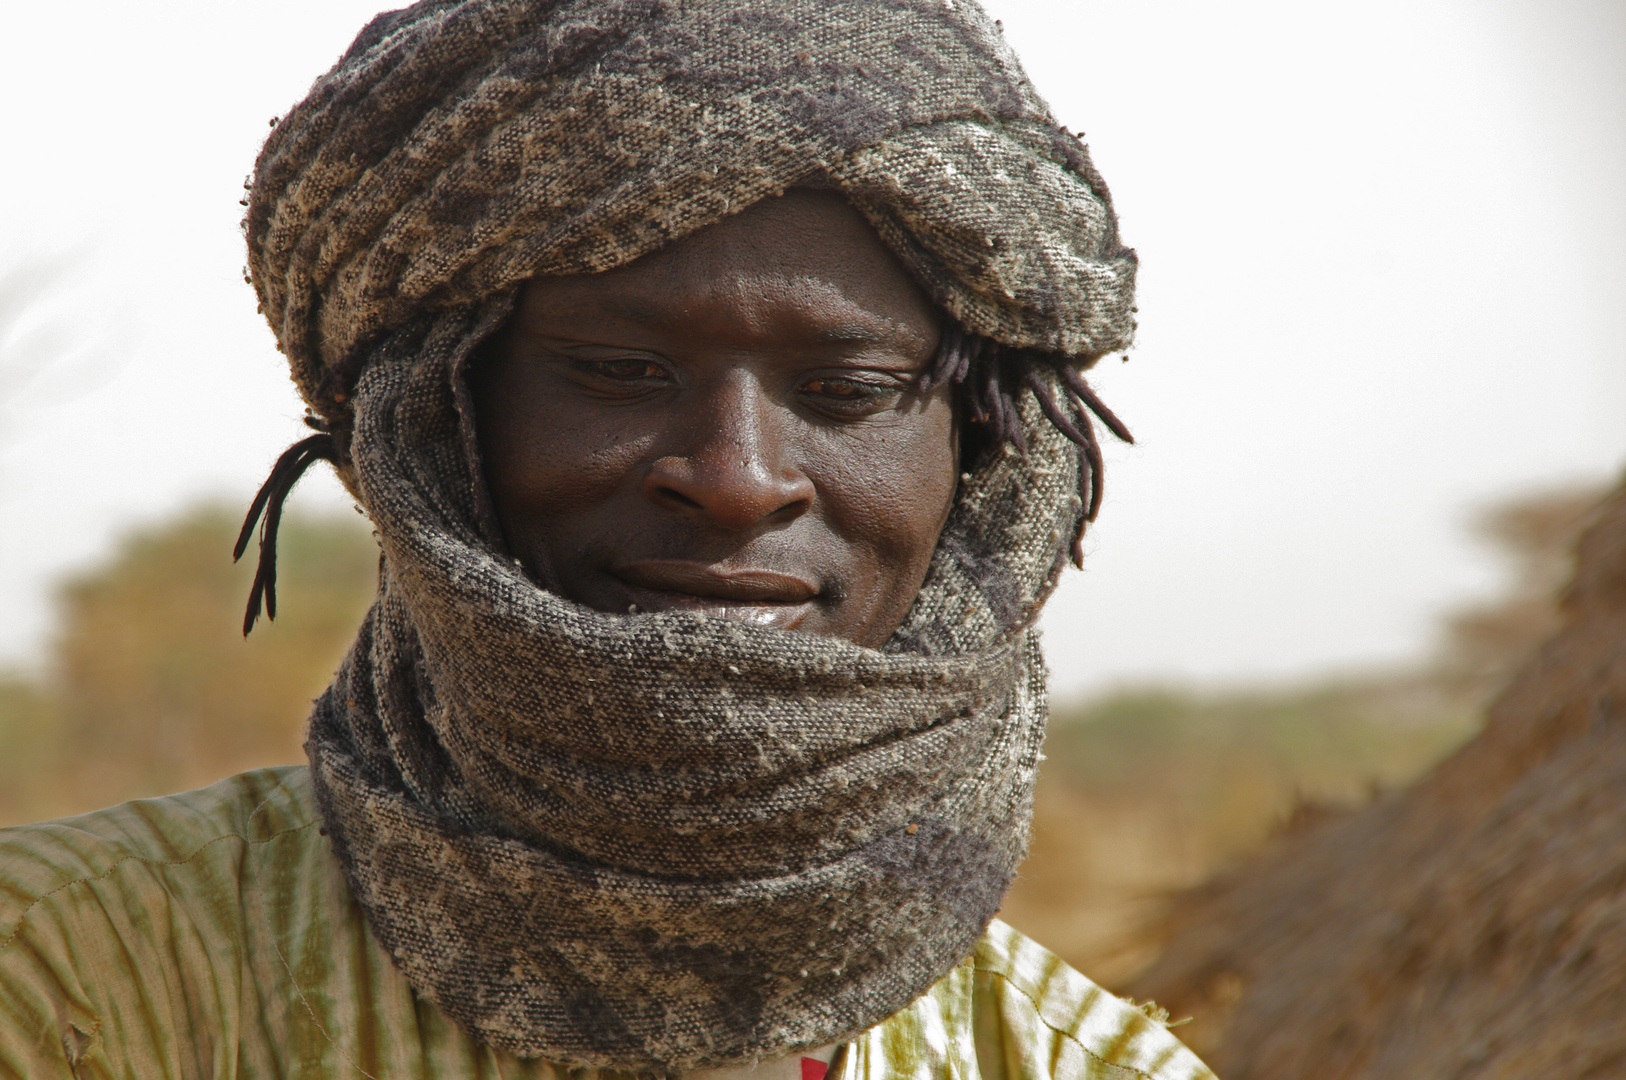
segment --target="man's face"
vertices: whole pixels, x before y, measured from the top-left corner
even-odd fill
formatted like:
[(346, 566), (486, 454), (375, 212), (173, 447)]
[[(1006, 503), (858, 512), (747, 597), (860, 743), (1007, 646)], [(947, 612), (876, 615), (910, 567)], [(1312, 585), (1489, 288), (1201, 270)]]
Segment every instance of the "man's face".
[(627, 266), (599, 274), (535, 278), (525, 286), (513, 317), (477, 365), (472, 378), (480, 445), (489, 487), (507, 543), (533, 576), (570, 599), (606, 613), (682, 609), (880, 646), (902, 622), (918, 591), (955, 493), (958, 439), (948, 385), (921, 395), (914, 386), (939, 344), (936, 310), (859, 215), (836, 195), (798, 191), (762, 203)]

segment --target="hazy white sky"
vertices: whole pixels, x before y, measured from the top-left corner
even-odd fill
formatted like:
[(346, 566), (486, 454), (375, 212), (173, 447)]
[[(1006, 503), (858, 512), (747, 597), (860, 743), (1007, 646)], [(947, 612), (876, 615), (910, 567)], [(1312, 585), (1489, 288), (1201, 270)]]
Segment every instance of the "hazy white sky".
[[(1140, 439), (1112, 457), (1106, 505), (1084, 573), (1072, 575), (1046, 615), (1047, 648), (1059, 691), (1153, 676), (1235, 681), (1386, 662), (1424, 647), (1436, 612), (1490, 586), (1497, 568), (1463, 533), (1468, 511), (1489, 498), (1554, 482), (1608, 477), (1626, 463), (1626, 9), (1621, 0), (1372, 0), (1358, 5), (1256, 0), (996, 0), (989, 5), (1063, 122), (1085, 132), (1142, 261), (1141, 338), (1130, 363), (1101, 371), (1096, 383)], [(338, 54), (378, 0), (158, 0), (47, 5), (0, 0), (0, 431), (0, 661), (36, 658), (49, 629), (51, 581), (103, 553), (117, 533), (210, 493), (246, 503), (303, 413), (241, 276), (238, 189), (268, 126)], [(339, 504), (337, 484), (312, 476), (293, 501), (308, 507)], [(35, 289), (21, 316), (5, 305)]]

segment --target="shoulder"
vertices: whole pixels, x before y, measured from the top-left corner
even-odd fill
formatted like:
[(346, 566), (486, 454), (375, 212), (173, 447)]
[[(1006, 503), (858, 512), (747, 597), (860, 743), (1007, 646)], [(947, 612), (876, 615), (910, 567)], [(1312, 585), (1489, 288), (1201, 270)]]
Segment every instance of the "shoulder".
[[(111, 1038), (124, 1058), (163, 1044), (160, 1031), (143, 1040), (155, 1017), (202, 1017), (200, 1002), (231, 999), (270, 897), (288, 897), (288, 886), (332, 890), (306, 769), (282, 768), (245, 773), (196, 792), (128, 803), (82, 816), (0, 830), (0, 986), (0, 1074), (57, 1075), (51, 1069), (114, 1049), (101, 1044)], [(165, 1058), (162, 1074), (191, 1066)]]
[(130, 961), (139, 959), (144, 949), (180, 936), (195, 940), (228, 938), (245, 920), (243, 900), (253, 887), (273, 876), (297, 881), (300, 866), (323, 851), (307, 768), (287, 767), (247, 772), (194, 792), (130, 802), (81, 816), (0, 830), (0, 973), (20, 952), (51, 959), (81, 943), (113, 940)]
[(984, 1080), (1038, 1080), (1042, 1078), (1111, 1078), (1115, 1080), (1212, 1080), (1213, 1074), (1161, 1023), (1133, 1005), (1105, 991), (1050, 952), (1001, 921), (995, 920), (979, 943), (972, 958), (974, 1017), (979, 1065)]
[(78, 886), (96, 885), (132, 875), (185, 871), (234, 850), (237, 854), (292, 833), (311, 831), (317, 819), (306, 768), (284, 767), (243, 773), (200, 790), (172, 796), (130, 802), (85, 815), (0, 830), (0, 947), (41, 903)]
[(835, 1080), (1212, 1080), (1214, 1075), (1159, 1022), (1134, 1006), (1104, 991), (1053, 954), (997, 919), (990, 926), (970, 956), (907, 1008), (850, 1042)]

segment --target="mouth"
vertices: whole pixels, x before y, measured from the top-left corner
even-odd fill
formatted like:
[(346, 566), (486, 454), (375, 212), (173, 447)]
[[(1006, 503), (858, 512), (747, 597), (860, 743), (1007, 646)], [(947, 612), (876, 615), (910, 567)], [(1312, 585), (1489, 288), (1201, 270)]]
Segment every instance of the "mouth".
[(639, 611), (685, 610), (768, 628), (795, 629), (810, 615), (820, 591), (816, 584), (800, 577), (762, 569), (730, 569), (682, 560), (642, 560), (610, 566), (609, 573), (627, 589), (632, 607)]

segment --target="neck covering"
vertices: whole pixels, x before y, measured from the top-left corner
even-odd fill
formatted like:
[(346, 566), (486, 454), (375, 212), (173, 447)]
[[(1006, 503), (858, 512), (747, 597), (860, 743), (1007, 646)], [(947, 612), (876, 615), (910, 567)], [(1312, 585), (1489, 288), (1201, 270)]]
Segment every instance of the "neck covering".
[(799, 183), (837, 188), (961, 328), (1006, 346), (1088, 361), (1129, 341), (1134, 263), (1081, 143), (1055, 124), (986, 17), (965, 0), (429, 2), (378, 17), (266, 142), (251, 186), (247, 222), (252, 280), (302, 393), (335, 442), (338, 473), (374, 521), (382, 551), (379, 598), (312, 719), (307, 750), (332, 845), (377, 935), (418, 991), (496, 1048), (564, 1063), (655, 1073), (743, 1063), (842, 1040), (906, 1006), (966, 955), (993, 915), (1024, 852), (1046, 706), (1033, 623), (1083, 522), (1078, 454), (1050, 419), (1068, 373), (1035, 363), (1015, 415), (1024, 451), (1002, 445), (967, 464), (920, 596), (886, 649), (674, 612), (621, 616), (590, 611), (536, 585), (504, 547), (483, 482), (465, 376), (476, 347), (503, 323), (527, 277), (611, 269)]

